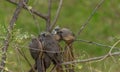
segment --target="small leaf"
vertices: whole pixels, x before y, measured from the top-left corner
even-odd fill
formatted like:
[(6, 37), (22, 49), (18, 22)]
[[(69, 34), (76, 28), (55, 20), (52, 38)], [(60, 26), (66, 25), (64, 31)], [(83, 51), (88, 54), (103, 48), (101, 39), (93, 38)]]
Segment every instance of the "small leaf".
[(9, 68), (5, 67), (5, 71), (8, 71), (8, 69)]
[(31, 8), (32, 10), (32, 6), (28, 6), (29, 11)]
[(76, 66), (79, 68), (77, 69), (82, 69), (83, 66), (81, 65)]

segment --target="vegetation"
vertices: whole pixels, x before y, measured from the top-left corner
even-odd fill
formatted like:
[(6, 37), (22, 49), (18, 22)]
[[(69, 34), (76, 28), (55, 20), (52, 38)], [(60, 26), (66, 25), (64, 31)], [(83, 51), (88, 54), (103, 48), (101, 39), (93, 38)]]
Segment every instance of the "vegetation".
[[(27, 11), (23, 9), (19, 16), (19, 17), (14, 27), (13, 33), (12, 36), (12, 40), (11, 38), (9, 49), (7, 53), (6, 69), (10, 70), (14, 72), (25, 72), (29, 70), (31, 68), (30, 67), (26, 61), (21, 55), (18, 51), (17, 48), (21, 49), (25, 54), (31, 63), (33, 64), (34, 62), (30, 55), (28, 48), (29, 42), (30, 42), (32, 37), (37, 36), (41, 32), (45, 30), (45, 21), (42, 19), (36, 16), (36, 20), (34, 20), (32, 15)], [(102, 5), (97, 11), (94, 15), (89, 23), (84, 30), (80, 34), (78, 39), (81, 39), (95, 42), (111, 46), (117, 41), (120, 39), (119, 30), (120, 32), (120, 10), (120, 6), (119, 4), (120, 0), (105, 0), (105, 1)], [(71, 29), (76, 35), (80, 28), (85, 22), (93, 10), (96, 6), (99, 1), (100, 0), (63, 0), (63, 4), (61, 12), (59, 17), (57, 23), (60, 27), (65, 27)], [(115, 56), (117, 57), (111, 57), (101, 61), (96, 61), (84, 63), (77, 63), (75, 66), (76, 72), (118, 72), (120, 71), (119, 67), (120, 65), (119, 60), (120, 62), (119, 56)], [(74, 52), (76, 56), (76, 60), (80, 60), (90, 58), (107, 54), (111, 48), (103, 47), (91, 44), (84, 42), (79, 41), (75, 41), (74, 44)], [(9, 25), (10, 20), (13, 15), (14, 9), (15, 11), (16, 6), (10, 3), (5, 0), (1, 0), (0, 3), (0, 48), (2, 48), (4, 43), (3, 40), (5, 39), (7, 30), (7, 26)], [(43, 13), (47, 13), (47, 9), (48, 1), (46, 0), (29, 0), (28, 5)], [(54, 17), (57, 9), (57, 7), (59, 2), (55, 0), (53, 0), (52, 9), (52, 21)], [(0, 49), (0, 58), (2, 53)], [(113, 50), (114, 52), (119, 50)], [(120, 45), (115, 46), (118, 47), (120, 46)]]

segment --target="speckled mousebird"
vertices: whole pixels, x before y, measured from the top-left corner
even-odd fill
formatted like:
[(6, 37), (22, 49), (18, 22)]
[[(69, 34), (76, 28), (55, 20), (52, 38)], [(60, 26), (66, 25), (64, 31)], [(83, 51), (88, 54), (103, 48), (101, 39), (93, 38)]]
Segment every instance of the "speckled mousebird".
[[(74, 42), (75, 38), (75, 36), (72, 31), (67, 28), (61, 28), (58, 26), (56, 27), (55, 27), (53, 31), (52, 32), (52, 33), (54, 37), (57, 41), (61, 41), (61, 40), (65, 41), (66, 45), (65, 48), (64, 57), (65, 55), (64, 59), (65, 57), (64, 61), (73, 61), (74, 59), (73, 49), (72, 44)], [(73, 68), (72, 68), (68, 70), (66, 71), (68, 72), (74, 72)], [(70, 67), (68, 65), (65, 65), (69, 67), (65, 67), (68, 68)]]

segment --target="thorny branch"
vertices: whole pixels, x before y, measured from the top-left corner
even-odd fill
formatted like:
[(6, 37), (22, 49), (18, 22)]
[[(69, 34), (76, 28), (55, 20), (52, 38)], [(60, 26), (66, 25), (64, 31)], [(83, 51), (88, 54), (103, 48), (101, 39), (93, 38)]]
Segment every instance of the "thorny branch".
[(98, 9), (102, 4), (105, 0), (100, 0), (100, 1), (95, 8), (91, 14), (86, 21), (82, 26), (79, 31), (76, 37), (79, 35), (80, 35), (80, 34), (89, 22), (92, 18), (94, 14), (95, 14)]
[(56, 23), (58, 19), (62, 5), (63, 1), (64, 0), (60, 0), (58, 8), (54, 19), (53, 22), (50, 27), (50, 32), (52, 30)]
[(90, 58), (88, 59), (80, 60), (76, 60), (68, 62), (61, 63), (63, 64), (63, 65), (76, 63), (83, 63), (88, 62), (97, 61), (105, 57), (106, 56), (106, 58), (113, 56), (117, 56), (120, 55), (120, 52), (113, 52), (115, 53), (111, 53), (111, 55), (107, 55), (107, 56), (105, 55), (97, 57)]
[[(46, 20), (47, 18), (47, 16), (39, 12), (32, 8), (33, 9), (28, 9), (27, 6), (23, 6), (24, 9), (29, 10), (36, 15)], [(15, 2), (15, 0), (6, 0), (9, 2), (15, 5), (19, 4)]]
[[(4, 42), (4, 45), (2, 49), (3, 54), (2, 52), (2, 57), (0, 65), (1, 67), (5, 67), (6, 61), (6, 55), (9, 44), (9, 43), (11, 36), (12, 32), (15, 22), (16, 21), (21, 10), (23, 6), (23, 0), (20, 0), (17, 7), (11, 20), (9, 24), (8, 30), (10, 31), (8, 32), (6, 38)], [(0, 69), (0, 72), (4, 71), (4, 69)]]

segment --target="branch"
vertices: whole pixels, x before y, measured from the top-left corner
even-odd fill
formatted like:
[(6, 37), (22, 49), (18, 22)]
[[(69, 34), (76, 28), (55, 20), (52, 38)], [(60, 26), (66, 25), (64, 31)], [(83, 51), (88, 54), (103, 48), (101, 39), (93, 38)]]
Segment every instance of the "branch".
[(115, 53), (111, 53), (111, 55), (107, 55), (107, 56), (105, 55), (97, 57), (90, 58), (88, 59), (80, 60), (76, 60), (68, 62), (61, 63), (63, 64), (63, 65), (76, 63), (82, 63), (95, 61), (99, 60), (105, 57), (106, 56), (106, 58), (113, 56), (117, 56), (120, 55), (120, 52), (113, 52)]
[[(86, 40), (81, 39), (77, 39), (74, 41), (78, 41), (87, 43), (92, 44), (103, 47), (109, 48), (113, 47), (108, 45), (107, 45), (95, 42)], [(120, 50), (120, 48), (118, 47), (114, 47), (115, 50)]]
[[(111, 55), (112, 51), (115, 47), (120, 41), (119, 39), (117, 42), (115, 42), (109, 51), (103, 58), (98, 61), (100, 61), (104, 59), (109, 55), (113, 58)], [(113, 60), (115, 61), (114, 58)]]
[(63, 53), (65, 51), (54, 51), (42, 50), (38, 49), (30, 48), (29, 49), (42, 52), (53, 53)]
[[(2, 53), (3, 51), (2, 56), (2, 57), (0, 65), (1, 67), (5, 67), (6, 62), (5, 64), (6, 60), (6, 57), (7, 59), (6, 54), (8, 49), (9, 43), (13, 29), (15, 22), (16, 21), (21, 10), (23, 6), (23, 0), (20, 0), (18, 5), (11, 20), (9, 24), (9, 28), (8, 29), (9, 31), (7, 33), (6, 39), (5, 39), (3, 48), (2, 49)], [(0, 69), (0, 72), (4, 71), (2, 70), (4, 69)]]
[(26, 60), (30, 67), (32, 67), (31, 63), (30, 62), (26, 56), (23, 51), (18, 48), (16, 48), (17, 50), (25, 60)]
[(50, 29), (51, 19), (51, 12), (52, 0), (49, 0), (48, 5), (48, 13), (46, 21), (46, 31), (48, 31), (49, 33)]
[[(47, 19), (46, 15), (43, 14), (39, 12), (32, 8), (33, 9), (29, 9), (25, 6), (23, 6), (24, 9), (29, 10), (36, 15), (46, 20)], [(15, 2), (15, 0), (6, 0), (9, 2), (15, 5), (19, 4)]]
[(30, 62), (26, 56), (23, 51), (18, 48), (16, 48), (21, 55), (27, 62), (32, 69), (34, 72), (35, 70)]
[(110, 55), (112, 51), (119, 42), (120, 44), (120, 40), (118, 40), (118, 41), (114, 43), (109, 52)]
[(58, 8), (53, 22), (51, 26), (50, 25), (50, 30), (52, 30), (56, 23), (58, 19), (60, 12), (62, 6), (63, 0), (60, 0)]
[(39, 24), (39, 23), (36, 18), (35, 13), (34, 15), (32, 11), (31, 13), (31, 11), (25, 2), (24, 5), (27, 9), (28, 11), (31, 15), (32, 16), (35, 23), (33, 23), (37, 26), (38, 32), (39, 34), (40, 32), (40, 28), (38, 27), (40, 27)]
[(102, 4), (104, 1), (105, 0), (100, 0), (100, 1), (97, 5), (93, 11), (84, 24), (83, 24), (78, 33), (77, 36), (80, 35), (80, 34), (89, 22), (92, 18), (94, 14), (95, 14), (98, 9)]

